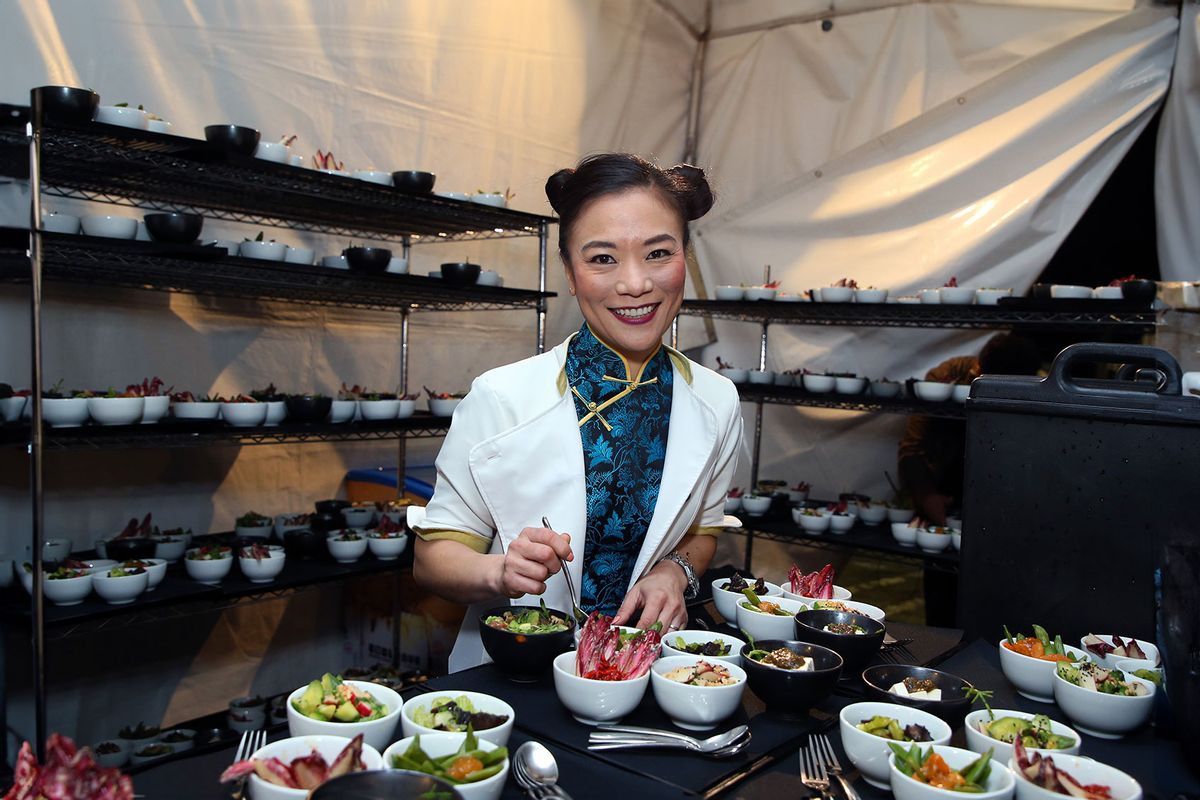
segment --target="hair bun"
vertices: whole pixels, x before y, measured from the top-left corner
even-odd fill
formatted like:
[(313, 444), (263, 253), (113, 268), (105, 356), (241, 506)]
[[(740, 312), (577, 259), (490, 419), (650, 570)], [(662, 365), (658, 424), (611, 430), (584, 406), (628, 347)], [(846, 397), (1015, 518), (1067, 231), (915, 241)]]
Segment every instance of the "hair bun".
[(545, 191), (551, 206), (557, 213), (562, 214), (561, 203), (569, 182), (575, 173), (575, 169), (563, 168), (551, 175), (547, 180), (545, 186)]
[(713, 206), (715, 199), (703, 169), (689, 164), (681, 164), (671, 168), (667, 172), (676, 176), (681, 181), (688, 221), (692, 221), (703, 217)]

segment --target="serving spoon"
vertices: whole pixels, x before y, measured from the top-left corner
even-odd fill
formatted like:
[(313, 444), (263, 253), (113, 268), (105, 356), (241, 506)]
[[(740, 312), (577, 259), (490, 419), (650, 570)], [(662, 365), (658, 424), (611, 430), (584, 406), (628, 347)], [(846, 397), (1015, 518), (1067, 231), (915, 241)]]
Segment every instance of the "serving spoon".
[[(572, 613), (579, 627), (586, 623), (587, 617), (586, 613), (581, 609), (576, 600), (576, 595), (572, 579), (566, 562), (559, 556), (562, 573), (566, 581), (572, 605)], [(552, 531), (553, 529), (546, 516), (542, 516), (543, 527)]]
[(529, 793), (531, 797), (559, 798), (563, 800), (570, 800), (570, 796), (557, 784), (559, 773), (555, 757), (545, 746), (536, 741), (530, 740), (521, 745), (513, 755), (513, 767), (516, 779)]
[(743, 738), (748, 742), (751, 734), (747, 725), (739, 725), (729, 730), (704, 739), (700, 739), (670, 731), (632, 726), (614, 725), (603, 725), (589, 735), (589, 745), (599, 745), (601, 749), (609, 749), (613, 746), (632, 747), (669, 747), (682, 748), (708, 754), (714, 754), (736, 744), (740, 744)]

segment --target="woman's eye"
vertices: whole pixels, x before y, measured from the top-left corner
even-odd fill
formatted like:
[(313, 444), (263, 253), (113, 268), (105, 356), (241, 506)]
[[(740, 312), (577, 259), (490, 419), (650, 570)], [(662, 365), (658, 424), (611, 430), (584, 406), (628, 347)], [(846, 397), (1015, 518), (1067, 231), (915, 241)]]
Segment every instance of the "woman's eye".
[(597, 264), (616, 264), (615, 260), (610, 254), (598, 254), (588, 259), (588, 263)]
[(650, 260), (667, 258), (674, 254), (669, 250), (660, 248), (653, 251), (647, 256)]

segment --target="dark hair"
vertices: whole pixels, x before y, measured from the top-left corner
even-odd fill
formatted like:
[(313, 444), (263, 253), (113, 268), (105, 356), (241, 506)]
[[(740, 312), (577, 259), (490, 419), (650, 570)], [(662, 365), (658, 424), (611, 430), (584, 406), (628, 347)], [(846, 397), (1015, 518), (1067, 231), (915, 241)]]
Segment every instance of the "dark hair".
[(1029, 339), (1013, 333), (1004, 333), (991, 337), (979, 354), (980, 370), (983, 375), (1037, 375), (1042, 363), (1042, 357), (1035, 343)]
[(702, 168), (683, 164), (664, 170), (636, 155), (625, 153), (604, 153), (586, 157), (573, 169), (562, 169), (550, 176), (545, 185), (546, 194), (559, 219), (559, 251), (565, 263), (570, 264), (567, 242), (571, 229), (588, 203), (602, 196), (637, 188), (655, 188), (678, 213), (683, 226), (684, 247), (689, 237), (687, 222), (702, 217), (713, 205), (714, 197)]

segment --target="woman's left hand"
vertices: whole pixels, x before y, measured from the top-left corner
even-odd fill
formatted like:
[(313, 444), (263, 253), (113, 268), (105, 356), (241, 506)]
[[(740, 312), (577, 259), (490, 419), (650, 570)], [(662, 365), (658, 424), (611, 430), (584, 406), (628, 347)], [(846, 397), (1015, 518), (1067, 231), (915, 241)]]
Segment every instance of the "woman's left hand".
[(657, 620), (662, 622), (664, 633), (685, 628), (688, 618), (684, 598), (688, 583), (686, 576), (678, 565), (668, 561), (659, 563), (642, 578), (635, 583), (626, 596), (614, 619), (615, 625), (628, 625), (638, 609), (643, 609), (635, 627), (642, 629), (650, 628)]

